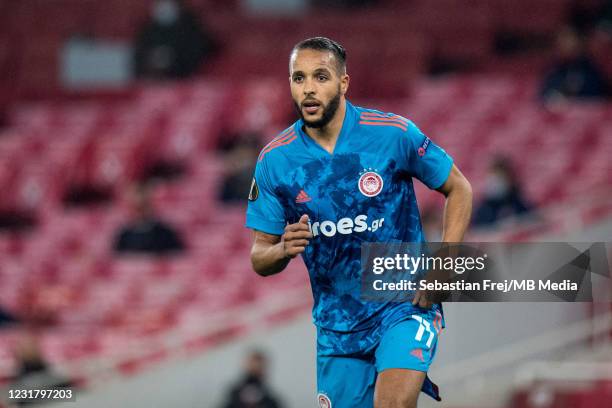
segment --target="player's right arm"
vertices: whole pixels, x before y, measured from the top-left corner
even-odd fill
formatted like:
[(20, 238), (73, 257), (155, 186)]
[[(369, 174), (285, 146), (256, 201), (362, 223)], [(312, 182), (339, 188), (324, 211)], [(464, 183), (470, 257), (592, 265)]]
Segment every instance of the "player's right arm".
[(254, 271), (262, 276), (269, 276), (281, 272), (287, 265), (291, 259), (304, 252), (312, 236), (308, 226), (308, 215), (303, 215), (298, 223), (287, 225), (282, 236), (267, 233), (255, 230), (253, 244), (251, 250), (251, 261)]
[(246, 218), (246, 226), (254, 231), (254, 238), (250, 256), (253, 269), (260, 275), (267, 276), (282, 272), (291, 259), (304, 252), (307, 245), (312, 236), (308, 223), (308, 216), (304, 213), (296, 224), (287, 224), (287, 218), (282, 198), (279, 194), (277, 187), (285, 168), (279, 169), (280, 164), (276, 162), (269, 162), (269, 156), (264, 159), (260, 158), (257, 163), (249, 197)]

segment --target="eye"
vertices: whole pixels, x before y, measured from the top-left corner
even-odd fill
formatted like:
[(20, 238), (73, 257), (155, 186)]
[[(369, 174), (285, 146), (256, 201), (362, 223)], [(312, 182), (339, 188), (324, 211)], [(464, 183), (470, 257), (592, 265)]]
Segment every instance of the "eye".
[(301, 75), (296, 75), (293, 77), (293, 81), (297, 83), (302, 82), (303, 80), (303, 76)]
[(326, 81), (328, 79), (326, 75), (320, 74), (317, 77), (317, 79), (320, 81)]

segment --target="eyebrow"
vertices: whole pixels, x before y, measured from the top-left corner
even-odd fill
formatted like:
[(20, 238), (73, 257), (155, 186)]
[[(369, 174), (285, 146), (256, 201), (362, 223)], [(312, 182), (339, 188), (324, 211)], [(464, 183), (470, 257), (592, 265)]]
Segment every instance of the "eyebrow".
[(326, 68), (317, 68), (314, 72), (315, 76), (317, 74), (323, 73), (330, 74), (332, 73)]
[[(331, 71), (329, 69), (325, 68), (318, 68), (313, 71), (313, 75), (322, 74), (322, 73), (325, 74), (331, 75)], [(301, 75), (303, 76), (305, 75), (303, 71), (299, 70), (298, 71), (294, 71), (292, 74), (292, 77), (297, 75)]]

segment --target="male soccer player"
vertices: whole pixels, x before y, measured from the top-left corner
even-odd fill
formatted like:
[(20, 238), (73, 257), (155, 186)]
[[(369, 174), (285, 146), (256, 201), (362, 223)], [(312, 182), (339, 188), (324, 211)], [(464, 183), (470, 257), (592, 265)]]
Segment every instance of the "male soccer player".
[(434, 304), (426, 292), (416, 292), (413, 302), (367, 302), (360, 297), (361, 280), (360, 251), (363, 242), (424, 242), (412, 181), (413, 177), (446, 196), (443, 235), (444, 242), (460, 242), (468, 225), (471, 209), (471, 187), (446, 153), (428, 138), (410, 121), (400, 116), (354, 106), (345, 97), (349, 84), (349, 77), (346, 72), (346, 53), (342, 46), (328, 38), (316, 37), (299, 42), (290, 53), (290, 88), (300, 119), (265, 146), (259, 155), (249, 197), (246, 226), (254, 230), (251, 259), (254, 270), (263, 277), (281, 272), (294, 257), (301, 253), (308, 269), (314, 298), (313, 319), (317, 329), (317, 381), (319, 406), (324, 408), (399, 407), (415, 407), (420, 390), (440, 401), (437, 386), (430, 381), (426, 373), (435, 354), (438, 334), (444, 326), (440, 304)]

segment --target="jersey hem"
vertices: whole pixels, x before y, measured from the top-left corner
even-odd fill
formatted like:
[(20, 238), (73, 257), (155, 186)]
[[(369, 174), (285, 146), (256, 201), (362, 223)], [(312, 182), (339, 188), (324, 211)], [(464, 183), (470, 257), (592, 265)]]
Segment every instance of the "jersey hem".
[(256, 216), (252, 215), (248, 215), (245, 227), (255, 230), (274, 235), (282, 235), (284, 232), (285, 222), (272, 222)]
[(443, 168), (437, 172), (431, 179), (432, 180), (425, 183), (431, 189), (438, 189), (447, 181), (453, 166), (454, 160), (450, 159), (447, 163), (447, 168)]

